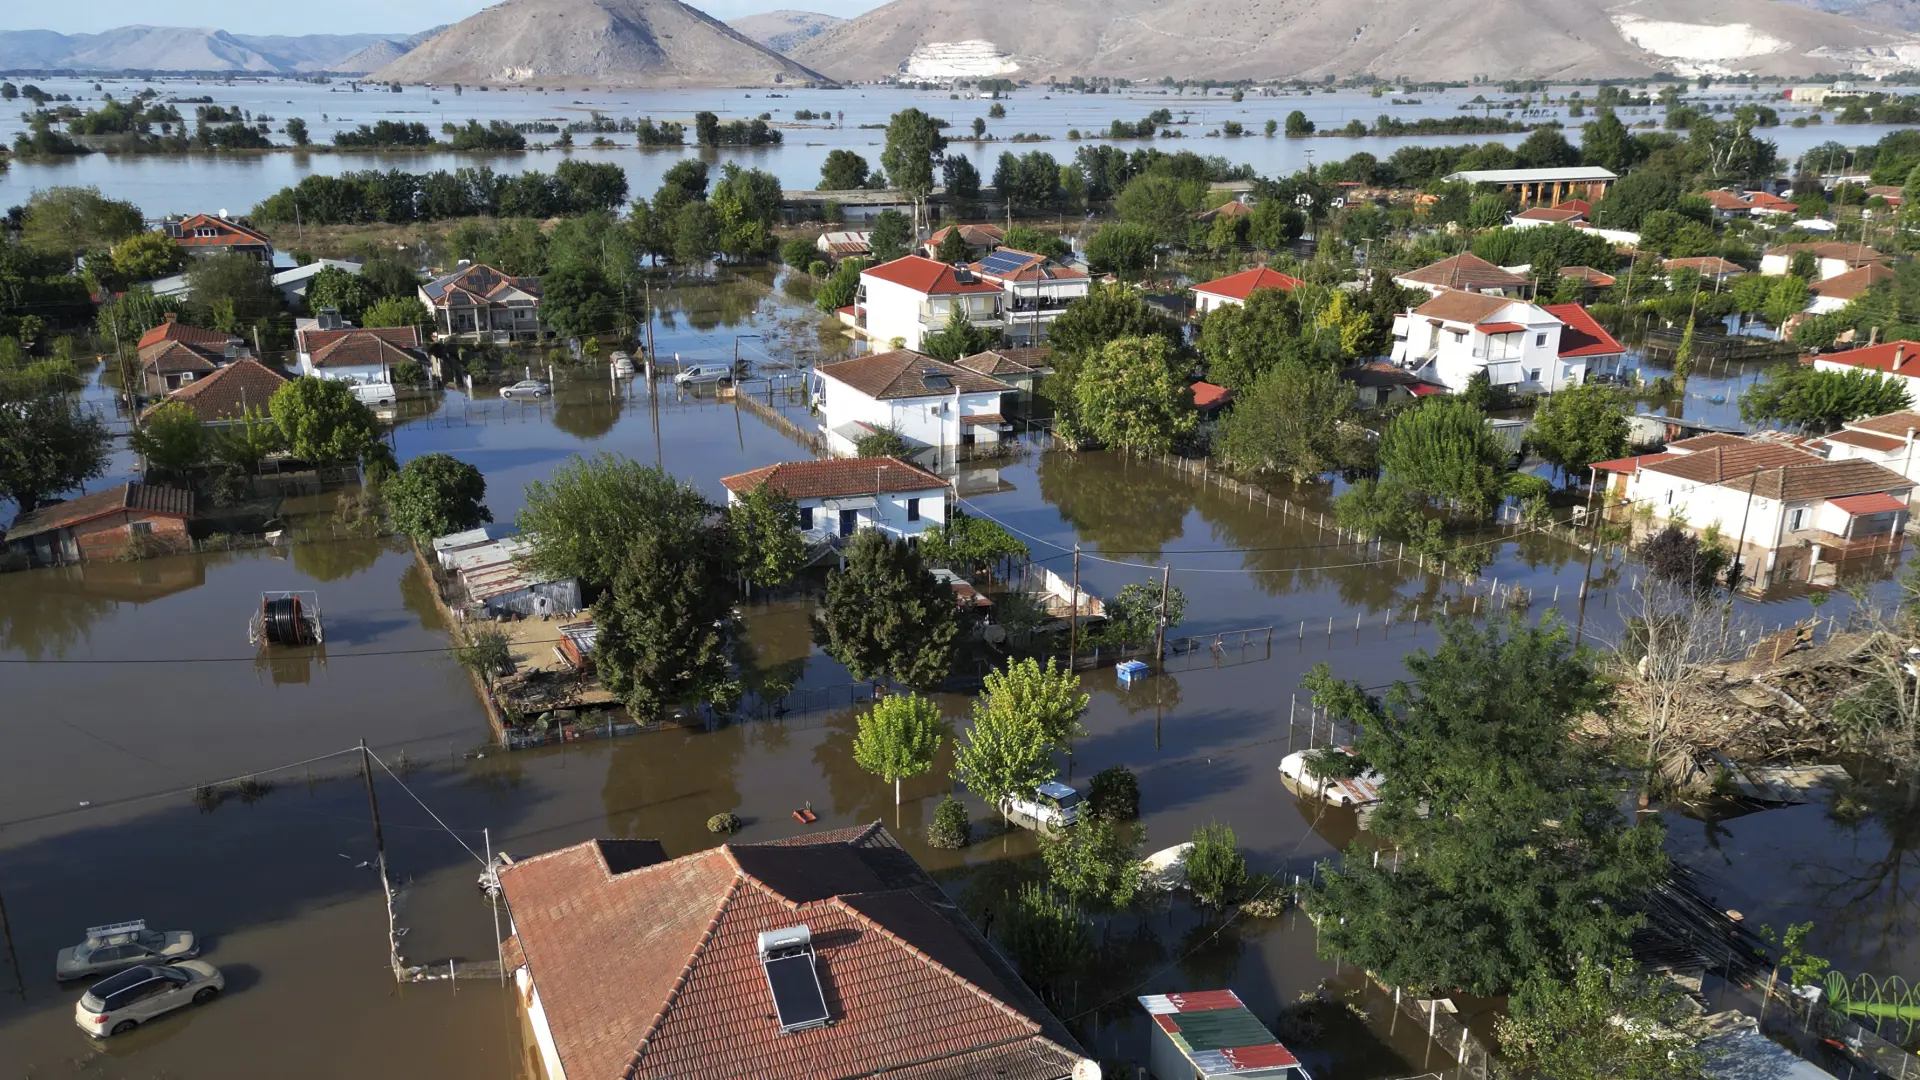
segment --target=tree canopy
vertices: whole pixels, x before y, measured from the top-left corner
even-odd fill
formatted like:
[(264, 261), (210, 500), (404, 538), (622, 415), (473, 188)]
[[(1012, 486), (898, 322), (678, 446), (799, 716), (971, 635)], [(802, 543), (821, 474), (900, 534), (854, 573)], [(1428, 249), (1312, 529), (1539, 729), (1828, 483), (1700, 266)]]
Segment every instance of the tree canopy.
[(1542, 458), (1566, 473), (1576, 472), (1595, 462), (1619, 457), (1627, 451), (1629, 428), (1625, 395), (1604, 384), (1589, 383), (1548, 395), (1536, 410), (1527, 438)]
[(901, 780), (930, 771), (949, 728), (936, 703), (915, 693), (887, 695), (858, 719), (853, 751), (856, 764), (894, 786), (897, 805), (901, 798)]
[(1902, 379), (1885, 378), (1875, 371), (1863, 368), (1833, 371), (1795, 365), (1772, 369), (1743, 393), (1739, 401), (1742, 418), (1751, 424), (1774, 420), (1793, 425), (1815, 434), (1831, 431), (1852, 420), (1900, 411), (1909, 407), (1909, 395)]
[(382, 489), (395, 529), (422, 541), (470, 529), (493, 519), (484, 502), (487, 483), (477, 467), (444, 453), (431, 453), (409, 460)]
[(1502, 464), (1507, 454), (1488, 428), (1484, 414), (1458, 397), (1431, 399), (1391, 420), (1380, 440), (1379, 462), (1384, 474), (1434, 499), (1453, 499), (1485, 513), (1500, 497)]
[(1353, 386), (1331, 369), (1313, 369), (1297, 363), (1282, 363), (1265, 372), (1235, 400), (1233, 411), (1221, 421), (1217, 449), (1221, 458), (1235, 467), (1252, 472), (1285, 474), (1299, 483), (1332, 471), (1363, 468), (1373, 461), (1373, 439), (1359, 423)]
[(928, 573), (917, 550), (903, 540), (895, 541), (879, 530), (860, 530), (846, 550), (846, 568), (829, 571), (821, 614), (814, 619), (814, 635), (819, 644), (858, 680), (889, 678), (913, 689), (930, 689), (946, 679), (958, 657), (958, 612), (951, 590)]
[(1111, 448), (1158, 453), (1170, 452), (1176, 440), (1192, 433), (1199, 423), (1186, 377), (1187, 366), (1175, 349), (1161, 337), (1135, 337), (1112, 340), (1084, 362), (1075, 387), (1074, 430)]
[(23, 513), (106, 473), (111, 438), (101, 417), (86, 411), (66, 395), (49, 395), (0, 406), (0, 496), (13, 500)]
[(603, 452), (590, 457), (574, 456), (557, 468), (549, 480), (530, 482), (516, 523), (532, 545), (526, 561), (535, 568), (564, 577), (576, 577), (591, 589), (610, 586), (629, 562), (629, 548), (650, 536), (688, 536), (698, 533), (716, 510), (698, 491), (679, 482), (662, 469)]
[(328, 463), (371, 461), (385, 464), (391, 462), (391, 453), (381, 436), (373, 411), (354, 397), (350, 385), (340, 380), (320, 378), (299, 378), (288, 381), (275, 391), (268, 408), (291, 453), (307, 462)]

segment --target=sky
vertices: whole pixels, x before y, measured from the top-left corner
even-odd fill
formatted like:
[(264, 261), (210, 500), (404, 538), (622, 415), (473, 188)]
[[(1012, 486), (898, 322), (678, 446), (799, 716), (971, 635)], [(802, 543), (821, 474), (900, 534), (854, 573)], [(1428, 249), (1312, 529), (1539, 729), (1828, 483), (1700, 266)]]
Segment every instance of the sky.
[[(319, 33), (373, 33), (406, 35), (440, 24), (457, 22), (489, 5), (475, 0), (415, 0), (400, 6), (389, 0), (330, 0), (321, 12), (299, 4), (263, 4), (255, 0), (95, 0), (65, 5), (30, 4), (21, 0), (0, 5), (0, 31), (37, 29), (68, 33), (91, 33), (128, 25), (208, 27), (248, 35), (297, 35)], [(882, 4), (883, 0), (697, 0), (693, 4), (721, 20), (774, 9), (798, 9), (850, 18)]]

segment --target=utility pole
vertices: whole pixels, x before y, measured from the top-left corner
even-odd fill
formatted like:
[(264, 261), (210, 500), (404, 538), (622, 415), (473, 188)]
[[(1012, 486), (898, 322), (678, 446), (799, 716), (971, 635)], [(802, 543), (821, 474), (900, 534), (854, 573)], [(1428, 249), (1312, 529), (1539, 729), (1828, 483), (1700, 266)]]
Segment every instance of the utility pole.
[(1159, 610), (1155, 652), (1156, 662), (1162, 661), (1164, 654), (1164, 642), (1167, 623), (1167, 609), (1170, 587), (1170, 565), (1163, 565), (1163, 579)]
[(1592, 506), (1594, 494), (1598, 486), (1597, 471), (1590, 468), (1589, 517), (1591, 531), (1588, 556), (1583, 573), (1583, 580), (1580, 592), (1576, 628), (1575, 647), (1579, 645), (1584, 633), (1584, 615), (1591, 578), (1591, 571), (1600, 542), (1600, 518), (1604, 513), (1606, 503), (1602, 503), (1599, 510), (1595, 511)]
[(1077, 658), (1080, 546), (1076, 541), (1074, 548), (1072, 594), (1070, 605), (1070, 637), (1069, 672), (1073, 670)]

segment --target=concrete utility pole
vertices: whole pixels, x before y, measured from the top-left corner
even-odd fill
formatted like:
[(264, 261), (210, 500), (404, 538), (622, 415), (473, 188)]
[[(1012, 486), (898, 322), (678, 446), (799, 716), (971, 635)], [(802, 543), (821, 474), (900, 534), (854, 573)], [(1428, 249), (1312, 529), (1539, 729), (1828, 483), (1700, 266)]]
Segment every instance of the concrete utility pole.
[(1069, 671), (1073, 671), (1077, 657), (1079, 588), (1080, 547), (1077, 542), (1074, 547), (1072, 593), (1070, 604), (1070, 638)]
[(1167, 625), (1167, 609), (1170, 587), (1170, 565), (1163, 565), (1163, 579), (1156, 639), (1155, 657), (1157, 662), (1163, 659), (1165, 634)]

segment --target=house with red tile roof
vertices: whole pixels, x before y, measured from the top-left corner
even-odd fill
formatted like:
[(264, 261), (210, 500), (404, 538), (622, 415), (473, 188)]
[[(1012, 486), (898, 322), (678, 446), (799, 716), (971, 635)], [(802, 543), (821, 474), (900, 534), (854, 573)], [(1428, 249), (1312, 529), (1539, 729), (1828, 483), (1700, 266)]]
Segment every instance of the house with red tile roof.
[(1902, 380), (1911, 402), (1920, 403), (1920, 342), (1897, 340), (1841, 352), (1815, 356), (1814, 365), (1816, 370), (1840, 372), (1857, 369), (1871, 370), (1883, 378)]
[(1395, 281), (1404, 288), (1418, 288), (1436, 296), (1445, 290), (1513, 297), (1530, 295), (1533, 290), (1531, 281), (1523, 275), (1507, 270), (1469, 252), (1464, 252), (1421, 268), (1396, 274)]
[(896, 539), (920, 536), (928, 527), (946, 524), (948, 481), (896, 457), (795, 460), (721, 478), (731, 506), (762, 484), (795, 501), (799, 511), (799, 527), (812, 538), (844, 540), (863, 529), (877, 529)]
[(955, 310), (974, 325), (997, 335), (1004, 329), (1004, 286), (984, 279), (967, 266), (954, 266), (917, 255), (911, 255), (862, 271), (856, 305), (855, 333), (881, 344), (913, 350), (920, 348), (926, 337), (944, 329)]
[(1762, 255), (1760, 271), (1765, 276), (1784, 276), (1789, 274), (1794, 257), (1803, 252), (1811, 254), (1817, 263), (1817, 280), (1827, 280), (1869, 264), (1885, 264), (1890, 261), (1887, 256), (1862, 244), (1832, 241), (1780, 245)]
[(288, 379), (286, 375), (249, 357), (219, 368), (210, 374), (182, 385), (143, 411), (143, 418), (170, 402), (186, 405), (206, 426), (225, 426), (244, 420), (250, 412), (266, 413), (272, 396)]
[(1912, 480), (1920, 477), (1920, 412), (1908, 410), (1847, 422), (1841, 429), (1822, 438), (1816, 446), (1824, 450), (1828, 460), (1865, 460), (1879, 464)]
[(250, 353), (241, 337), (178, 322), (174, 313), (168, 313), (162, 322), (143, 333), (135, 345), (142, 370), (145, 394), (162, 395), (204, 377)]
[(1289, 292), (1303, 284), (1302, 280), (1268, 267), (1258, 267), (1192, 286), (1196, 313), (1202, 315), (1224, 306), (1243, 306), (1254, 291), (1265, 289)]
[(1099, 1072), (1068, 1032), (1027, 987), (1010, 964), (881, 825), (875, 824), (762, 843), (730, 843), (670, 860), (654, 840), (595, 840), (524, 859), (498, 871), (511, 929), (502, 952), (545, 1076), (551, 1080), (760, 1080), (779, 1077), (999, 1078), (1003, 1080), (1066, 1080)]
[(1595, 471), (1620, 477), (1613, 486), (1623, 502), (1650, 512), (1656, 528), (1675, 523), (1696, 534), (1711, 529), (1740, 549), (1750, 575), (1823, 584), (1832, 582), (1833, 563), (1896, 550), (1903, 544), (1908, 502), (1916, 483), (1871, 457), (1839, 453), (1831, 442), (1715, 433), (1668, 444), (1664, 453), (1595, 464)]
[(1046, 256), (1003, 247), (991, 252), (968, 267), (977, 278), (1000, 286), (1003, 292), (1001, 306), (1006, 344), (1019, 349), (1043, 343), (1051, 325), (1070, 303), (1089, 295), (1091, 280), (1086, 270), (1062, 264)]
[(938, 259), (937, 251), (949, 236), (957, 231), (963, 244), (968, 247), (970, 256), (990, 252), (1004, 243), (1005, 233), (1002, 227), (989, 223), (949, 225), (934, 231), (920, 248), (920, 253), (931, 259)]
[(1482, 371), (1493, 385), (1524, 394), (1549, 393), (1598, 378), (1613, 379), (1622, 376), (1626, 349), (1579, 304), (1543, 306), (1494, 294), (1445, 290), (1418, 308), (1395, 318), (1392, 362), (1418, 376), (1422, 382), (1436, 384), (1458, 394)]
[(320, 319), (301, 319), (296, 322), (296, 343), (301, 374), (364, 384), (391, 383), (393, 370), (409, 360), (430, 371), (433, 363), (423, 350), (418, 327), (356, 328), (342, 324), (336, 315), (324, 313)]
[(265, 234), (240, 221), (228, 218), (224, 210), (216, 215), (202, 214), (165, 218), (162, 230), (186, 255), (200, 257), (226, 253), (244, 254), (264, 262), (271, 262), (274, 254), (272, 243)]
[(1707, 282), (1725, 282), (1749, 272), (1746, 268), (1718, 256), (1667, 258), (1662, 264), (1663, 268), (1670, 273), (1677, 270), (1691, 270), (1697, 273)]
[(895, 432), (913, 448), (948, 447), (997, 442), (1014, 429), (1006, 417), (1007, 397), (1017, 390), (1013, 385), (964, 366), (947, 363), (915, 351), (901, 349), (815, 366), (810, 401), (821, 418), (821, 431), (833, 453), (853, 456), (860, 438), (884, 429)]
[(507, 342), (537, 339), (546, 333), (538, 317), (543, 294), (538, 277), (508, 275), (488, 265), (475, 263), (433, 279), (418, 287), (418, 298), (433, 316), (435, 337), (452, 340)]
[(1806, 312), (1817, 315), (1838, 311), (1874, 286), (1890, 282), (1896, 277), (1895, 272), (1885, 264), (1871, 263), (1831, 278), (1814, 283), (1809, 287), (1810, 299)]
[(6, 551), (25, 556), (31, 565), (55, 565), (89, 560), (118, 558), (134, 541), (161, 551), (182, 551), (190, 547), (188, 525), (196, 508), (192, 491), (141, 483), (128, 483), (44, 506), (19, 515), (3, 534)]

